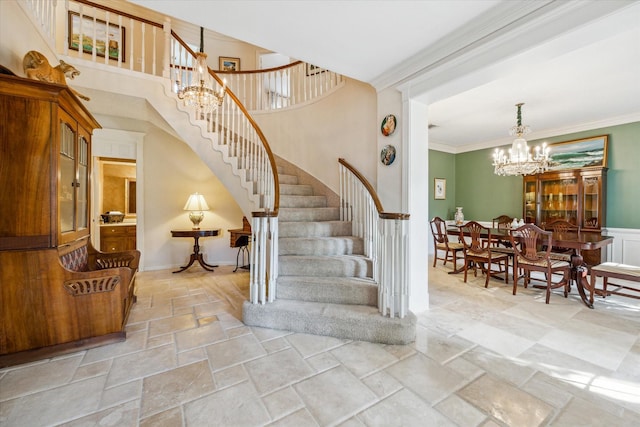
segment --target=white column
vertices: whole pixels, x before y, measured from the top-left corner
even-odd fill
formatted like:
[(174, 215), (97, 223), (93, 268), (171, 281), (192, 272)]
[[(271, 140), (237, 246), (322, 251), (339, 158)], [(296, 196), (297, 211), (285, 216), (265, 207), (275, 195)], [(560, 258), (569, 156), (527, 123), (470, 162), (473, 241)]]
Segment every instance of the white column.
[(428, 106), (409, 98), (403, 93), (403, 142), (403, 165), (405, 165), (402, 176), (402, 211), (410, 214), (408, 238), (409, 242), (408, 257), (408, 274), (410, 297), (409, 309), (415, 313), (419, 313), (429, 308), (428, 279), (428, 254), (429, 214), (428, 207), (429, 199), (428, 146)]

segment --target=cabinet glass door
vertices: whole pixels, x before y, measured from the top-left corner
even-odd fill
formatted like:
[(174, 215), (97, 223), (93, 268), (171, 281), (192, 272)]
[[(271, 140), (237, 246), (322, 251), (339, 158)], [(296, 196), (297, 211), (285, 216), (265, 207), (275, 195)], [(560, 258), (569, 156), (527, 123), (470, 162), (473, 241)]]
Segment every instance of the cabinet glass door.
[(61, 122), (61, 129), (60, 154), (59, 160), (60, 162), (60, 176), (58, 196), (60, 227), (62, 233), (74, 231), (75, 227), (75, 215), (76, 195), (75, 188), (76, 184), (75, 163), (77, 155), (76, 150), (76, 133), (67, 122)]
[(537, 217), (536, 189), (536, 179), (529, 180), (525, 177), (524, 184), (524, 204), (523, 217), (526, 223), (536, 223)]
[(543, 224), (558, 219), (563, 219), (577, 225), (578, 217), (578, 182), (576, 178), (562, 178), (545, 180), (541, 181), (541, 208), (540, 223)]
[(88, 229), (89, 192), (88, 184), (89, 178), (89, 166), (88, 162), (89, 156), (89, 145), (87, 140), (83, 134), (79, 139), (78, 144), (78, 183), (77, 192), (78, 196), (77, 213), (77, 230)]
[(582, 228), (589, 229), (600, 229), (601, 216), (600, 207), (601, 203), (600, 198), (601, 178), (593, 176), (595, 177), (583, 177), (583, 198), (583, 216), (582, 214), (583, 221)]

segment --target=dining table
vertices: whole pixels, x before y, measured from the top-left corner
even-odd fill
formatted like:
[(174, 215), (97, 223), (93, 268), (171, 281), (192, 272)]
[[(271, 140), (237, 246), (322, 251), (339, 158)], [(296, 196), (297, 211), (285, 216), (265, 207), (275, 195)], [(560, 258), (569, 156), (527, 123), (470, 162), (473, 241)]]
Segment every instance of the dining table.
[[(552, 245), (558, 247), (573, 249), (574, 253), (571, 257), (571, 280), (575, 281), (578, 292), (584, 304), (589, 308), (593, 308), (593, 304), (589, 300), (586, 291), (590, 291), (595, 284), (589, 283), (588, 276), (589, 266), (585, 263), (581, 251), (601, 249), (613, 243), (613, 236), (604, 236), (597, 232), (573, 231), (567, 232), (554, 232), (552, 235)], [(500, 228), (490, 228), (492, 240), (496, 241), (500, 244), (510, 244), (510, 229)], [(462, 226), (452, 225), (447, 225), (447, 234), (455, 236), (460, 236)]]

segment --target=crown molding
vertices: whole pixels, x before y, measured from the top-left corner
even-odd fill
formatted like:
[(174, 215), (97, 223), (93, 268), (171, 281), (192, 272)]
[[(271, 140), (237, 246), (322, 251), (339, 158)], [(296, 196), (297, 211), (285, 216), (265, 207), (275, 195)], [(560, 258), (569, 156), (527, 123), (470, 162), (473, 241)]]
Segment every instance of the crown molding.
[[(534, 132), (528, 135), (527, 141), (538, 141), (549, 138), (581, 132), (601, 129), (603, 128), (627, 124), (631, 123), (640, 122), (640, 111), (626, 115), (620, 116), (557, 128)], [(506, 137), (477, 144), (472, 144), (459, 147), (436, 141), (429, 140), (429, 149), (440, 151), (452, 154), (459, 154), (469, 152), (511, 145), (514, 137)]]
[(443, 84), (487, 66), (497, 61), (525, 51), (572, 29), (632, 4), (629, 0), (595, 1), (563, 1), (554, 0), (541, 2), (503, 2), (455, 33), (417, 54), (412, 61), (405, 63), (401, 69), (393, 69), (370, 82), (378, 91), (391, 87), (401, 91), (409, 91), (413, 97), (420, 95)]

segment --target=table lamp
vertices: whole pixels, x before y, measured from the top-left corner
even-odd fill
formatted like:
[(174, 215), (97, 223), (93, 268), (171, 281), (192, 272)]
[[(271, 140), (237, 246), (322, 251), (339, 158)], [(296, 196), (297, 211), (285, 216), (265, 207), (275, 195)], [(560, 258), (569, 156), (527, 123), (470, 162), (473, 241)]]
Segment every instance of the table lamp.
[(204, 217), (203, 211), (209, 210), (209, 208), (204, 197), (196, 192), (196, 193), (190, 195), (184, 207), (184, 210), (189, 211), (189, 218), (192, 222), (194, 231), (200, 229), (199, 225)]

